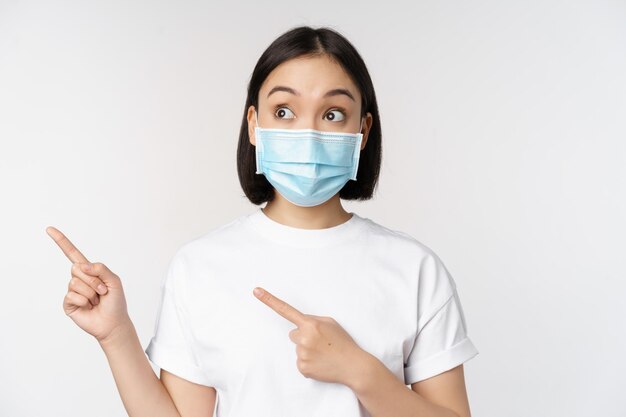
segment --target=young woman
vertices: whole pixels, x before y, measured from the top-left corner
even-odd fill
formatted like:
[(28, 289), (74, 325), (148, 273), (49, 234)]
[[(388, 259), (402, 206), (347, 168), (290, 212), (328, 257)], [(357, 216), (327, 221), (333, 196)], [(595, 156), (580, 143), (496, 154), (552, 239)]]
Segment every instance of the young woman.
[(372, 198), (381, 164), (381, 126), (373, 85), (365, 65), (355, 48), (338, 32), (325, 28), (296, 27), (280, 36), (261, 55), (250, 80), (237, 151), (238, 176), (246, 197), (255, 205), (266, 204), (183, 245), (172, 258), (162, 284), (162, 294), (154, 334), (144, 352), (160, 370), (160, 379), (151, 370), (127, 311), (120, 278), (101, 263), (90, 263), (60, 232), (50, 226), (47, 230), (74, 264), (64, 307), (66, 314), (98, 340), (107, 357), (126, 410), (130, 416), (201, 416), (238, 417), (279, 416), (470, 417), (462, 364), (479, 353), (470, 340), (454, 280), (435, 252), (406, 233), (392, 230), (342, 207), (341, 200), (366, 200)]

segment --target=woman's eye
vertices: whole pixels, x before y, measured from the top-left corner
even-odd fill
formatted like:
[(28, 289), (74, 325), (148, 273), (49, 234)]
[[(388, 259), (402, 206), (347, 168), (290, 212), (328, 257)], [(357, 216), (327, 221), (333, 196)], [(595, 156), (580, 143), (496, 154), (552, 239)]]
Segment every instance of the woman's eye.
[[(283, 117), (286, 113), (287, 112), (291, 113), (293, 116), (293, 113), (288, 108), (284, 107), (278, 107), (275, 112), (275, 117), (280, 118), (278, 119), (282, 119), (285, 117)], [(292, 117), (287, 117), (287, 119), (290, 119), (294, 117)]]
[[(335, 109), (326, 114), (330, 116), (331, 116), (328, 120), (332, 121), (342, 121), (345, 119), (345, 115), (344, 114), (341, 110)], [(339, 116), (335, 116), (334, 114), (339, 114)], [(339, 119), (337, 120), (337, 117), (339, 117)], [(337, 113), (332, 113), (335, 112)]]
[[(276, 109), (274, 114), (275, 118), (282, 119), (292, 119), (296, 117), (288, 107), (280, 106), (275, 108)], [(345, 118), (345, 114), (342, 110), (338, 109), (334, 109), (329, 111), (326, 115), (327, 115), (327, 120), (334, 121), (343, 121)], [(285, 117), (290, 114), (292, 116)]]

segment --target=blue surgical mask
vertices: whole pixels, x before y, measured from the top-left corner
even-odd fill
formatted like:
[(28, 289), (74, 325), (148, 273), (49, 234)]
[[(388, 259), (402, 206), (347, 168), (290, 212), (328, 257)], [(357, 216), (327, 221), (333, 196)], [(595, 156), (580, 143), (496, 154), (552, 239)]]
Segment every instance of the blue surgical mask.
[(329, 200), (350, 180), (356, 180), (363, 134), (328, 131), (321, 131), (313, 129), (292, 129), (262, 128), (258, 126), (258, 115), (255, 129), (256, 145), (256, 174), (263, 174), (274, 188), (286, 199), (296, 205), (304, 207), (317, 206)]

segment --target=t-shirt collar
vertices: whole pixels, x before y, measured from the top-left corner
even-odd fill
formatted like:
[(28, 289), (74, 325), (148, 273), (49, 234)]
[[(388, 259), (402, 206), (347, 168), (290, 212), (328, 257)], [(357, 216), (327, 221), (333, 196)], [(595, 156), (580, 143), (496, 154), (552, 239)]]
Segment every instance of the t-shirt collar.
[(263, 212), (262, 207), (258, 209), (246, 216), (246, 221), (263, 236), (269, 239), (286, 245), (298, 247), (321, 247), (334, 245), (356, 237), (356, 235), (360, 229), (359, 226), (365, 219), (353, 212), (349, 212), (353, 217), (338, 225), (327, 228), (317, 229), (307, 229), (294, 227), (282, 224), (270, 218)]

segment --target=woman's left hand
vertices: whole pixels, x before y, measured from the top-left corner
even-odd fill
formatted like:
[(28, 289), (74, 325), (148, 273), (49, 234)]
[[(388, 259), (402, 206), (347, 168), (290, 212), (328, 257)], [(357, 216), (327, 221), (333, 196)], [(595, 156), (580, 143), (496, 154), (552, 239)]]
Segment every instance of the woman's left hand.
[[(297, 364), (298, 369), (305, 377), (327, 382), (335, 382), (351, 386), (355, 378), (358, 378), (357, 371), (362, 368), (359, 362), (364, 360), (366, 352), (360, 348), (348, 333), (331, 317), (318, 316), (305, 314), (268, 292), (257, 287), (253, 293), (261, 301), (286, 319), (295, 324), (297, 328), (289, 331), (289, 339), (296, 344)], [(258, 289), (263, 291), (257, 294)]]

